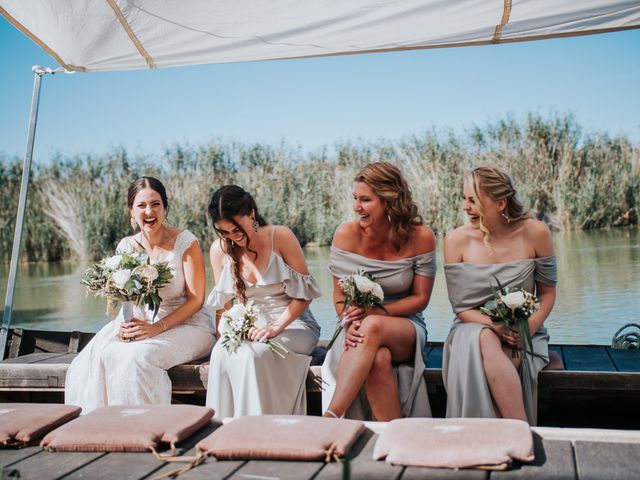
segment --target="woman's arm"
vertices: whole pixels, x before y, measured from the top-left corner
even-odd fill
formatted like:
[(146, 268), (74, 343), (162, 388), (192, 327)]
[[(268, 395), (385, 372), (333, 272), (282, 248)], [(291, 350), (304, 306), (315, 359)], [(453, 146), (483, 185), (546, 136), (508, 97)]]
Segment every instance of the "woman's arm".
[(186, 301), (168, 315), (154, 323), (135, 319), (130, 322), (131, 326), (126, 329), (128, 335), (124, 336), (138, 340), (140, 340), (153, 337), (182, 323), (200, 310), (204, 303), (205, 285), (206, 281), (203, 256), (197, 241), (194, 241), (189, 248), (187, 248), (182, 257), (182, 263), (185, 279)]
[[(529, 321), (530, 331), (532, 335), (541, 327), (551, 311), (555, 303), (556, 295), (556, 289), (555, 285), (548, 285), (538, 281), (536, 283), (536, 293), (540, 303), (540, 309), (530, 316)], [(554, 255), (553, 243), (551, 233), (547, 225), (542, 222), (535, 220), (530, 220), (527, 226), (526, 235), (533, 247), (537, 258), (550, 256)]]
[[(303, 251), (297, 239), (291, 230), (286, 227), (278, 226), (274, 226), (274, 243), (277, 252), (291, 269), (302, 275), (309, 275), (309, 273)], [(277, 320), (264, 328), (256, 328), (251, 330), (248, 334), (249, 339), (263, 342), (278, 335), (290, 324), (301, 315), (311, 302), (311, 300), (297, 298), (293, 298)]]

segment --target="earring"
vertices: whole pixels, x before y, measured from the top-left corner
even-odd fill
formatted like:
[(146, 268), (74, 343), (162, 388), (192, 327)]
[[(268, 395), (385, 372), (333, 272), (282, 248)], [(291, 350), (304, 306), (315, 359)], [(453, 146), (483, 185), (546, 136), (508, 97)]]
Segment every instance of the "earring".
[(392, 224), (392, 220), (390, 214), (387, 214), (387, 218), (390, 224), (391, 222)]
[(510, 223), (511, 222), (511, 218), (503, 211), (502, 210), (501, 214), (503, 218), (508, 222), (506, 223)]
[(252, 218), (253, 222), (253, 226), (254, 232), (257, 232), (259, 227), (259, 225), (258, 221), (254, 218)]
[(134, 217), (132, 215), (130, 218), (130, 224), (133, 230), (136, 231), (137, 229), (137, 224)]

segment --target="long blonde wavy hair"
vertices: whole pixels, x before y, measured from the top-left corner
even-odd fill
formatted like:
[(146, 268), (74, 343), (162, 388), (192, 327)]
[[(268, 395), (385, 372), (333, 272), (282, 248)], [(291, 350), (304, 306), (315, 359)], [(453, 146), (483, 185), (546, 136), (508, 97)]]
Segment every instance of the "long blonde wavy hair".
[(506, 200), (506, 206), (502, 213), (509, 223), (532, 217), (530, 213), (524, 206), (517, 196), (517, 192), (510, 174), (504, 169), (495, 165), (483, 165), (474, 168), (465, 176), (465, 182), (468, 181), (472, 185), (474, 192), (478, 211), (480, 215), (479, 227), (483, 234), (483, 241), (486, 247), (492, 252), (491, 239), (491, 233), (485, 225), (484, 205), (480, 196), (481, 192), (495, 202), (504, 199)]
[(414, 228), (424, 223), (422, 217), (418, 212), (418, 208), (412, 199), (412, 195), (407, 182), (398, 168), (390, 163), (386, 162), (377, 162), (368, 164), (356, 174), (354, 181), (362, 182), (368, 185), (377, 195), (383, 199), (391, 225), (389, 240), (397, 251), (407, 242)]

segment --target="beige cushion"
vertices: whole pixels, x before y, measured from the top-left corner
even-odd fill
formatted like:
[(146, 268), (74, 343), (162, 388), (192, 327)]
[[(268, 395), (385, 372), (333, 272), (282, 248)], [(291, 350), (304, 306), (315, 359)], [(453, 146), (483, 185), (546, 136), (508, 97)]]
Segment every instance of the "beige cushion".
[(505, 468), (514, 460), (529, 462), (534, 460), (532, 433), (529, 426), (525, 421), (502, 419), (455, 418), (448, 419), (407, 418), (390, 422), (376, 442), (373, 455), (376, 460), (385, 458), (388, 464), (408, 466), (462, 468), (479, 467), (492, 467)]
[(22, 446), (38, 440), (44, 435), (55, 428), (79, 416), (81, 411), (80, 407), (70, 405), (46, 404), (0, 403), (0, 446), (10, 446), (15, 445)]
[(356, 420), (334, 419), (319, 417), (287, 415), (263, 415), (242, 417), (236, 419), (218, 429), (209, 436), (198, 443), (197, 450), (218, 459), (269, 459), (292, 460), (325, 460), (336, 459), (345, 455), (353, 443), (365, 429), (364, 423)]
[(210, 408), (190, 405), (140, 405), (138, 406), (113, 406), (100, 408), (61, 427), (48, 434), (42, 441), (41, 446), (49, 450), (62, 451), (146, 451), (155, 449), (162, 443), (167, 443), (174, 447), (176, 443), (188, 437), (207, 423), (215, 413)]

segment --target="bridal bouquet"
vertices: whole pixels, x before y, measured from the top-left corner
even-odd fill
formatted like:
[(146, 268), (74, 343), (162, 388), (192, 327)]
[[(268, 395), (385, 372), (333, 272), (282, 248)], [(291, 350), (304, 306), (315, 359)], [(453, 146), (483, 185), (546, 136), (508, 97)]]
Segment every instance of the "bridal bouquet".
[[(520, 288), (513, 288), (503, 287), (495, 276), (498, 288), (492, 288), (493, 294), (493, 298), (485, 303), (484, 307), (480, 307), (480, 311), (491, 319), (495, 324), (502, 324), (517, 331), (522, 341), (525, 353), (533, 354), (533, 348), (531, 335), (528, 320), (531, 315), (539, 309), (539, 303), (536, 296)], [(515, 345), (512, 350), (512, 357), (519, 357), (519, 348)]]
[[(227, 351), (231, 353), (235, 353), (241, 344), (247, 337), (249, 331), (252, 327), (257, 326), (258, 316), (251, 301), (246, 304), (236, 303), (233, 307), (222, 314), (219, 330), (222, 337), (222, 344)], [(267, 340), (266, 344), (276, 354), (283, 358), (289, 353), (287, 349), (277, 341)]]
[[(384, 298), (384, 293), (381, 286), (377, 283), (372, 275), (366, 272), (360, 271), (358, 273), (347, 275), (337, 281), (345, 296), (344, 300), (336, 302), (343, 305), (343, 311), (349, 306), (362, 307), (365, 311), (375, 307), (383, 309), (386, 312), (383, 302)], [(344, 329), (344, 325), (340, 323), (327, 347), (330, 349), (342, 330)]]
[(133, 307), (146, 305), (153, 313), (153, 319), (157, 315), (162, 300), (157, 291), (169, 283), (174, 276), (174, 272), (167, 262), (153, 262), (145, 250), (118, 254), (104, 259), (88, 267), (81, 281), (88, 291), (99, 297), (106, 297), (108, 302), (108, 312), (113, 312), (122, 302), (125, 321), (130, 321), (133, 317)]

